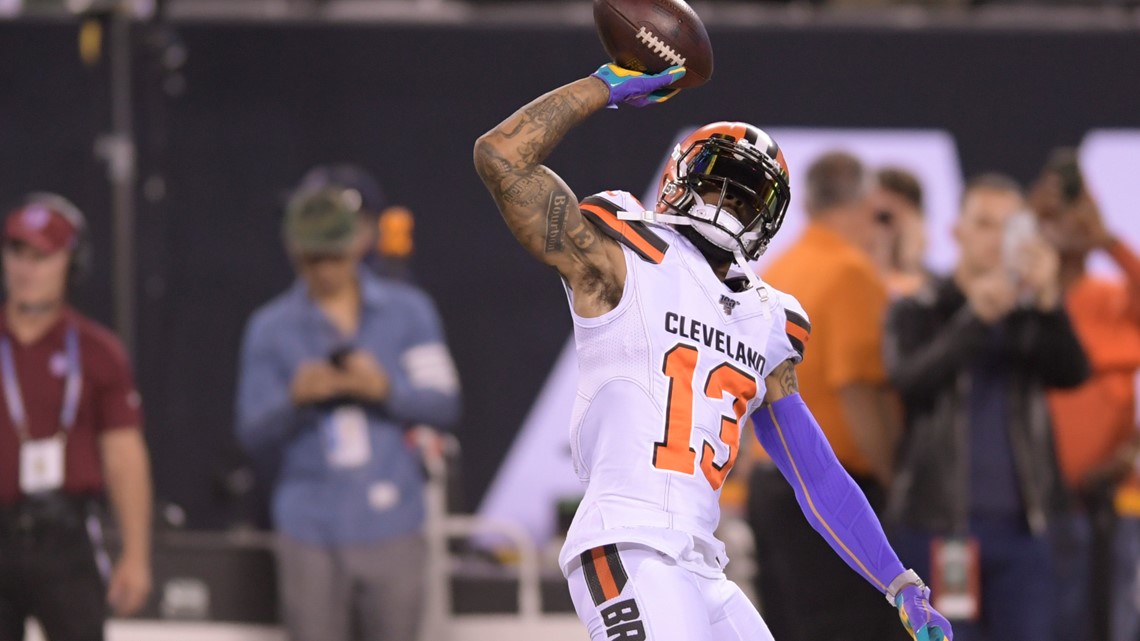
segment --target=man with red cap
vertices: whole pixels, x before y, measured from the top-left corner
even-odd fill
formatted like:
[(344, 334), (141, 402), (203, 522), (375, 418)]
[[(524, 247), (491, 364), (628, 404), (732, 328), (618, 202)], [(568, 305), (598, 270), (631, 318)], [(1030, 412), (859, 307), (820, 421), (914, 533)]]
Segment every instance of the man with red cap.
[[(32, 194), (4, 218), (1, 257), (6, 296), (0, 326), (0, 641), (23, 640), (26, 619), (36, 618), (49, 641), (101, 641), (108, 607), (119, 616), (131, 615), (143, 606), (150, 590), (151, 487), (148, 457), (141, 431), (140, 401), (123, 347), (110, 331), (67, 306), (68, 289), (82, 275), (87, 257), (83, 215), (72, 203), (55, 194)], [(97, 515), (105, 486), (109, 496), (122, 544), (118, 562), (112, 565), (103, 548)]]

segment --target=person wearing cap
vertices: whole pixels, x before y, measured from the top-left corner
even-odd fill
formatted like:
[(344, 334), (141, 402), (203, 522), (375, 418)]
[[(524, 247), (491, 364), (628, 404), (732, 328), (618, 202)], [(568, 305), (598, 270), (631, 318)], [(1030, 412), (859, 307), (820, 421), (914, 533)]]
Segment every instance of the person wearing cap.
[(361, 214), (362, 199), (356, 190), (322, 186), (299, 189), (287, 204), (283, 227), (284, 243), (298, 273), (296, 284), (254, 312), (247, 325), (242, 346), (237, 399), (237, 435), (254, 459), (273, 460), (278, 468), (270, 512), (278, 535), (279, 592), (285, 626), (292, 641), (347, 641), (355, 617), (366, 640), (414, 641), (417, 635), (424, 589), (424, 480), (417, 452), (404, 433), (408, 427), (422, 422), (445, 429), (457, 423), (460, 407), (458, 380), (433, 303), (424, 292), (408, 284), (380, 278), (360, 265), (370, 237)]
[[(23, 639), (26, 619), (36, 618), (49, 641), (101, 641), (108, 607), (119, 616), (131, 615), (144, 605), (151, 586), (150, 562), (151, 486), (148, 457), (141, 431), (140, 401), (123, 347), (110, 331), (68, 306), (68, 290), (82, 274), (87, 252), (82, 214), (71, 202), (52, 194), (32, 194), (4, 219), (2, 246), (3, 281), (6, 294), (0, 325), (0, 602), (0, 641)], [(99, 515), (104, 487), (110, 499), (122, 545), (118, 561), (113, 566), (102, 545)]]
[(396, 205), (389, 206), (384, 192), (376, 178), (366, 169), (352, 163), (339, 163), (314, 166), (302, 178), (297, 189), (339, 188), (354, 191), (360, 195), (365, 225), (371, 235), (363, 262), (380, 276), (403, 281), (413, 281), (409, 262), (413, 249), (414, 214), (407, 207)]

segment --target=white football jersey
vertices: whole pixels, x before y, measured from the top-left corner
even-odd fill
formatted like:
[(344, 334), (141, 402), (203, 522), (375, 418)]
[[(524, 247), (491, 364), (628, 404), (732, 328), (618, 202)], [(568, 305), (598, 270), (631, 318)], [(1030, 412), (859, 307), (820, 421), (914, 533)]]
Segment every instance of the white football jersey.
[(689, 560), (718, 572), (725, 562), (724, 545), (713, 535), (720, 519), (719, 496), (726, 477), (735, 462), (746, 420), (764, 399), (766, 375), (785, 360), (800, 361), (808, 327), (806, 315), (795, 299), (770, 287), (735, 292), (720, 279), (693, 244), (668, 226), (619, 220), (618, 211), (644, 211), (635, 198), (626, 192), (604, 192), (581, 201), (581, 211), (603, 232), (622, 243), (628, 270), (619, 306), (598, 318), (583, 318), (573, 314), (579, 377), (571, 427), (571, 447), (576, 473), (588, 484), (559, 559), (565, 573), (569, 561), (585, 550), (610, 543), (629, 542), (650, 546), (680, 561)]

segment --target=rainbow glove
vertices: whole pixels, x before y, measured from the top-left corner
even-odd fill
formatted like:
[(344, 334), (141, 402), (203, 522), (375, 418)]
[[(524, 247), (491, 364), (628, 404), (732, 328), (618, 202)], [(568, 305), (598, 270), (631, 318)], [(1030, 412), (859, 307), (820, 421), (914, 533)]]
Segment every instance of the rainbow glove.
[(952, 641), (953, 636), (951, 627), (947, 619), (934, 609), (929, 603), (930, 589), (923, 585), (909, 584), (899, 591), (895, 598), (895, 605), (898, 609), (900, 618), (906, 630), (915, 641)]
[(610, 93), (609, 108), (616, 108), (620, 104), (626, 104), (636, 107), (642, 107), (666, 101), (681, 90), (665, 88), (685, 75), (685, 67), (673, 66), (660, 73), (650, 74), (629, 70), (612, 63), (608, 63), (601, 66), (592, 76), (600, 79), (608, 86)]

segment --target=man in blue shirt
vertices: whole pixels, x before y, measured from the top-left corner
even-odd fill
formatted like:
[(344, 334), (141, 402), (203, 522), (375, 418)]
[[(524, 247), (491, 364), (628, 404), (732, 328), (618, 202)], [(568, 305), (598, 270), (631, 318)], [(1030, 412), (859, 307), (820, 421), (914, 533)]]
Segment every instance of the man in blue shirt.
[(279, 534), (278, 575), (284, 621), (292, 641), (337, 641), (350, 639), (354, 611), (366, 640), (415, 641), (420, 617), (425, 563), (423, 479), (418, 453), (405, 437), (405, 429), (420, 423), (443, 429), (454, 424), (459, 416), (459, 384), (434, 305), (423, 292), (409, 285), (380, 279), (359, 265), (367, 246), (359, 193), (336, 187), (302, 188), (288, 203), (283, 228), (284, 241), (300, 276), (294, 286), (257, 310), (247, 325), (242, 347), (237, 406), (237, 434), (251, 455), (278, 468), (272, 502), (273, 523)]

